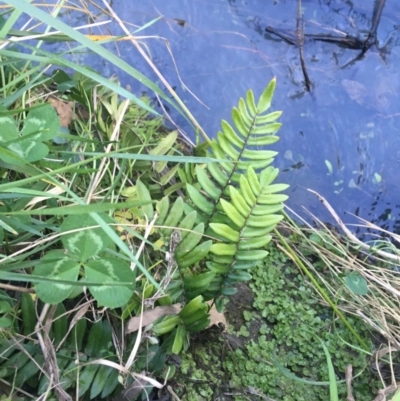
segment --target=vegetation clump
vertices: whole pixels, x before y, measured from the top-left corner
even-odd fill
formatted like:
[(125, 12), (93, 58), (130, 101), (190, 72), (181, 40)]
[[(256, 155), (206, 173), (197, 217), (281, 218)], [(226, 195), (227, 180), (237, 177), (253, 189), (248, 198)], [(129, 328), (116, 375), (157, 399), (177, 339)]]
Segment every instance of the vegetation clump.
[[(272, 166), (277, 152), (264, 148), (277, 142), (281, 111), (270, 112), (276, 82), (273, 78), (257, 100), (250, 89), (232, 110), (231, 123), (223, 119), (215, 139), (210, 140), (170, 86), (162, 79), (172, 98), (142, 74), (104, 48), (102, 43), (72, 28), (28, 2), (14, 2), (28, 14), (64, 33), (47, 32), (41, 40), (74, 40), (119, 67), (156, 93), (166, 110), (170, 105), (183, 114), (205, 140), (188, 151), (176, 131), (169, 132), (147, 97), (138, 98), (121, 86), (116, 78), (107, 79), (92, 70), (67, 60), (64, 54), (50, 54), (42, 49), (40, 39), (35, 47), (19, 42), (30, 53), (17, 51), (9, 45), (14, 34), (23, 38), (28, 32), (11, 30), (21, 11), (11, 7), (9, 19), (3, 23), (0, 74), (0, 289), (0, 377), (7, 385), (7, 400), (18, 395), (64, 401), (74, 399), (148, 399), (151, 392), (162, 398), (168, 379), (182, 400), (234, 399), (325, 400), (338, 401), (332, 390), (337, 381), (341, 397), (347, 392), (343, 382), (345, 368), (351, 363), (356, 375), (352, 382), (355, 397), (370, 398), (376, 387), (368, 372), (366, 354), (372, 349), (365, 323), (351, 317), (345, 318), (339, 308), (344, 302), (335, 299), (338, 289), (360, 306), (380, 293), (367, 282), (372, 267), (353, 264), (343, 273), (330, 265), (332, 284), (320, 278), (328, 263), (322, 257), (336, 261), (352, 254), (327, 245), (323, 237), (314, 238), (311, 253), (305, 248), (301, 259), (312, 271), (316, 243), (320, 247), (314, 271), (320, 274), (315, 281), (302, 266), (306, 280), (296, 268), (272, 243), (274, 232), (289, 253), (288, 246), (275, 227), (283, 222), (286, 184), (275, 182), (280, 171)], [(253, 293), (234, 314), (227, 304), (236, 333), (211, 330), (212, 343), (203, 341), (214, 312), (223, 310), (229, 297), (244, 289), (247, 280)], [(331, 309), (320, 304), (312, 289), (314, 285)], [(377, 297), (375, 320), (382, 313), (381, 297)], [(397, 260), (397, 255), (380, 250), (375, 253)], [(44, 73), (52, 64), (61, 67), (50, 75)], [(351, 345), (355, 337), (363, 350)], [(131, 42), (144, 55), (138, 41)], [(161, 77), (155, 65), (150, 66)]]
[[(340, 400), (347, 396), (345, 377), (346, 366), (351, 365), (353, 370), (352, 390), (355, 399), (372, 399), (380, 387), (379, 380), (371, 373), (369, 356), (361, 349), (352, 345), (354, 341), (353, 334), (335, 317), (330, 308), (322, 305), (308, 279), (302, 275), (285, 254), (273, 246), (268, 246), (269, 256), (252, 271), (253, 278), (247, 286), (239, 286), (238, 293), (227, 306), (227, 314), (231, 323), (229, 333), (221, 334), (221, 330), (216, 329), (193, 339), (190, 348), (182, 356), (182, 364), (174, 379), (180, 384), (176, 388), (182, 401), (194, 400), (199, 401), (212, 400), (216, 398), (238, 401), (268, 399), (288, 401), (297, 400), (329, 400), (329, 378), (326, 357), (316, 335), (324, 342), (332, 358)], [(349, 322), (366, 343), (371, 345), (371, 333), (361, 320), (349, 317)]]
[[(355, 399), (369, 399), (378, 389), (378, 383), (372, 378), (368, 365), (368, 358), (359, 348), (350, 346), (354, 341), (352, 334), (336, 319), (331, 310), (321, 304), (308, 280), (300, 274), (296, 266), (281, 252), (270, 246), (268, 257), (253, 270), (253, 279), (249, 285), (255, 296), (253, 313), (244, 312), (247, 322), (246, 327), (251, 337), (245, 348), (236, 350), (232, 361), (226, 363), (226, 367), (233, 375), (233, 382), (239, 386), (251, 386), (258, 389), (264, 394), (276, 399), (285, 401), (298, 400), (329, 400), (328, 372), (325, 355), (315, 334), (324, 342), (328, 349), (334, 365), (337, 379), (342, 381), (339, 387), (339, 393), (343, 398), (346, 394), (345, 371), (347, 364), (352, 365), (354, 374), (358, 376), (352, 382)], [(349, 320), (353, 327), (366, 342), (370, 342), (370, 333), (362, 321), (350, 317)], [(259, 321), (258, 335), (252, 332), (255, 320)], [(289, 373), (304, 381), (295, 380)]]

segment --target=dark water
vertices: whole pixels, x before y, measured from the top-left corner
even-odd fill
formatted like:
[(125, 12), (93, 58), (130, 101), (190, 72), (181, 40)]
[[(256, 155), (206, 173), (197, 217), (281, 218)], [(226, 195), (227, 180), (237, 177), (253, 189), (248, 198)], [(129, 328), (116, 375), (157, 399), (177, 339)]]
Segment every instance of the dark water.
[[(387, 0), (377, 31), (377, 45), (372, 46), (361, 59), (355, 60), (361, 51), (346, 48), (334, 43), (306, 40), (304, 46), (304, 58), (312, 85), (311, 92), (306, 91), (300, 63), (299, 47), (290, 45), (280, 38), (265, 31), (266, 26), (294, 32), (296, 25), (297, 1), (237, 0), (114, 0), (113, 9), (124, 21), (140, 26), (161, 15), (165, 17), (138, 35), (153, 36), (144, 40), (155, 64), (177, 91), (209, 136), (214, 136), (219, 128), (221, 118), (229, 118), (231, 109), (250, 87), (258, 96), (271, 78), (276, 75), (278, 82), (273, 108), (284, 111), (280, 133), (281, 141), (274, 148), (280, 151), (275, 163), (282, 171), (279, 181), (291, 183), (289, 206), (305, 216), (304, 207), (324, 220), (331, 220), (325, 209), (305, 188), (316, 190), (328, 200), (345, 222), (355, 222), (354, 218), (344, 212), (353, 213), (390, 230), (400, 231), (400, 193), (399, 189), (400, 139), (400, 3), (396, 0)], [(360, 38), (365, 38), (371, 27), (375, 1), (357, 0), (303, 0), (305, 34), (338, 34), (342, 32)], [(119, 43), (117, 50), (124, 59), (159, 83), (131, 43)], [(109, 65), (95, 62), (94, 67), (103, 71), (105, 76), (117, 73), (125, 86), (128, 82), (135, 91), (143, 89)], [(175, 122), (190, 136), (195, 136), (186, 121), (171, 110)], [(196, 100), (185, 87), (190, 89), (203, 103)], [(167, 47), (167, 41), (173, 57), (173, 61)]]

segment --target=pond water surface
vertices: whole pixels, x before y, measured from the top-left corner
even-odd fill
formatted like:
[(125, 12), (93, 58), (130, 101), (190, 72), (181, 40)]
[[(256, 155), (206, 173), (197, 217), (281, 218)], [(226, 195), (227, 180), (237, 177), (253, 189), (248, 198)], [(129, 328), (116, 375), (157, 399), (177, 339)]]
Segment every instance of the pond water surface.
[[(272, 77), (276, 76), (278, 82), (273, 108), (284, 112), (282, 118), (283, 126), (279, 132), (281, 140), (274, 148), (280, 152), (275, 163), (282, 171), (280, 181), (291, 184), (289, 206), (304, 216), (304, 207), (325, 221), (331, 221), (326, 210), (306, 189), (310, 188), (318, 192), (328, 200), (345, 222), (355, 222), (353, 217), (344, 213), (355, 214), (390, 230), (400, 231), (400, 203), (399, 178), (400, 148), (400, 73), (400, 3), (396, 0), (387, 0), (378, 25), (375, 44), (360, 58), (361, 49), (350, 49), (339, 44), (313, 40), (306, 37), (304, 44), (304, 60), (311, 83), (311, 90), (307, 91), (301, 66), (298, 46), (289, 44), (282, 38), (265, 30), (268, 25), (294, 38), (296, 26), (297, 1), (233, 0), (114, 0), (113, 9), (123, 20), (139, 27), (162, 14), (163, 18), (139, 34), (155, 36), (145, 41), (155, 64), (174, 87), (209, 136), (215, 136), (222, 118), (229, 119), (231, 109), (249, 88), (259, 95)], [(371, 0), (303, 0), (304, 34), (350, 35), (364, 40), (371, 28), (376, 3)], [(118, 44), (118, 50), (123, 58), (162, 86), (132, 45), (127, 42)], [(137, 83), (123, 76), (113, 66), (94, 62), (94, 67), (108, 76), (114, 73), (118, 74), (123, 84), (130, 84), (133, 91), (143, 90)], [(174, 120), (187, 135), (194, 137), (193, 131), (182, 117), (170, 110)], [(190, 94), (189, 89), (200, 99), (202, 104)]]

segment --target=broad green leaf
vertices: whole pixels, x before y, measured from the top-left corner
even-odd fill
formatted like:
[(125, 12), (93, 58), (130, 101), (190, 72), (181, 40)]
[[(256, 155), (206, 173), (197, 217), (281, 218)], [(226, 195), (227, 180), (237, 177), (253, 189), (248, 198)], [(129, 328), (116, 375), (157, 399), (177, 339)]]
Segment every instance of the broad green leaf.
[(29, 162), (34, 162), (42, 159), (47, 156), (49, 149), (42, 141), (49, 140), (55, 137), (58, 132), (60, 125), (59, 119), (54, 109), (49, 104), (45, 106), (33, 109), (29, 112), (22, 131), (18, 133), (15, 122), (10, 116), (4, 116), (0, 117), (0, 130), (2, 133), (0, 136), (0, 143), (9, 151), (13, 153), (9, 155), (4, 150), (0, 157), (7, 163), (20, 165)]
[(177, 261), (180, 269), (182, 270), (190, 266), (194, 265), (198, 262), (204, 259), (208, 253), (212, 244), (212, 240), (208, 240), (196, 246), (193, 250), (186, 254), (180, 259), (177, 256)]
[(7, 313), (11, 311), (12, 309), (12, 308), (9, 302), (5, 301), (0, 301), (0, 313)]
[(0, 328), (6, 328), (11, 327), (12, 323), (12, 320), (10, 318), (6, 317), (0, 317)]
[[(79, 258), (81, 262), (85, 261), (90, 258), (96, 255), (111, 245), (113, 242), (103, 230), (88, 213), (84, 215), (71, 215), (67, 217), (60, 227), (63, 234), (69, 231), (74, 231), (74, 232), (63, 235), (62, 240), (64, 247), (73, 255)], [(100, 216), (106, 223), (112, 223), (112, 219), (108, 215), (101, 213)]]
[(265, 150), (264, 151), (260, 150), (252, 150), (245, 149), (242, 153), (242, 157), (248, 158), (252, 160), (263, 160), (273, 158), (278, 154), (278, 152)]
[(26, 141), (20, 141), (22, 142), (12, 144), (8, 146), (8, 149), (14, 153), (18, 156), (25, 159), (26, 162), (34, 162), (42, 159), (48, 155), (49, 149), (46, 145), (40, 142)]
[(32, 109), (28, 114), (28, 116), (20, 135), (25, 136), (30, 135), (29, 139), (36, 142), (49, 140), (54, 138), (58, 132), (60, 127), (60, 122), (56, 112), (54, 108), (50, 105), (46, 105), (39, 108)]
[(11, 116), (1, 115), (0, 113), (0, 143), (3, 144), (14, 139), (18, 138), (18, 130), (17, 130), (15, 121)]
[(345, 281), (347, 286), (354, 294), (361, 295), (367, 295), (368, 291), (368, 287), (367, 282), (363, 276), (359, 273), (355, 271), (354, 271), (349, 274), (346, 277)]
[[(71, 259), (61, 250), (53, 250), (44, 255), (44, 256), (35, 267), (34, 272), (35, 275), (44, 277), (55, 280), (59, 279), (64, 280), (76, 281), (78, 278), (80, 267), (79, 263)], [(36, 293), (43, 302), (51, 304), (58, 304), (67, 298), (73, 290), (73, 285), (69, 285), (64, 283), (50, 282), (44, 282), (35, 284)]]
[(218, 143), (225, 154), (228, 156), (233, 160), (239, 160), (241, 156), (241, 154), (233, 147), (231, 143), (225, 135), (219, 132), (218, 135)]
[(270, 194), (283, 191), (289, 188), (289, 185), (287, 184), (271, 184), (273, 185), (269, 185), (264, 188), (263, 187), (262, 193), (265, 194)]
[(214, 204), (207, 199), (198, 189), (193, 186), (189, 184), (186, 184), (186, 188), (190, 198), (195, 206), (203, 212), (208, 215), (211, 215), (214, 209)]
[[(105, 283), (103, 286), (89, 286), (90, 291), (96, 300), (99, 306), (105, 306), (109, 308), (115, 308), (124, 306), (129, 300), (133, 293), (135, 281), (135, 275), (131, 270), (128, 263), (120, 259), (114, 258), (102, 258), (85, 264), (85, 272), (87, 280), (90, 281)], [(123, 286), (117, 287), (108, 285), (111, 283), (115, 284), (119, 282), (131, 282), (133, 286), (129, 287)]]
[(186, 215), (180, 223), (179, 226), (181, 237), (182, 242), (190, 232), (192, 229), (196, 221), (197, 213), (196, 211), (192, 211)]
[(176, 258), (177, 257), (182, 258), (182, 257), (196, 247), (201, 240), (203, 236), (204, 230), (204, 224), (200, 223), (190, 231), (188, 235), (180, 242), (175, 251)]

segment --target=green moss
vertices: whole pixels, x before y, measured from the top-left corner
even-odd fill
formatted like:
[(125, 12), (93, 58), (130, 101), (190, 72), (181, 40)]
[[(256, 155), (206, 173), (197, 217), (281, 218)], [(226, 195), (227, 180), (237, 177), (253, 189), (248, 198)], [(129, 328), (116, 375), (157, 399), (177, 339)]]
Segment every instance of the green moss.
[[(377, 390), (377, 382), (371, 381), (366, 356), (343, 343), (354, 344), (351, 334), (339, 321), (333, 322), (331, 310), (322, 306), (314, 290), (284, 255), (271, 247), (268, 260), (252, 271), (253, 279), (250, 286), (255, 295), (254, 307), (258, 312), (258, 338), (250, 341), (244, 350), (236, 350), (233, 360), (225, 363), (225, 368), (231, 372), (234, 383), (239, 387), (252, 386), (270, 397), (285, 401), (298, 400), (325, 401), (329, 399), (329, 387), (303, 384), (286, 377), (278, 368), (273, 357), (275, 352), (280, 364), (300, 378), (316, 381), (329, 381), (325, 355), (317, 339), (312, 336), (310, 332), (319, 336), (327, 346), (334, 364), (338, 380), (344, 379), (345, 366), (351, 364), (355, 373), (364, 372), (361, 376), (353, 380), (353, 390), (356, 399), (369, 399)], [(365, 340), (369, 343), (369, 334), (363, 322), (349, 317), (350, 323)], [(253, 338), (257, 334), (251, 332), (255, 321), (247, 321), (246, 326)], [(343, 383), (339, 388), (339, 393), (342, 397), (347, 393)], [(240, 332), (246, 331), (242, 328)]]
[[(354, 375), (362, 372), (352, 383), (355, 399), (373, 399), (380, 383), (371, 376), (368, 366), (368, 357), (345, 344), (355, 344), (351, 334), (337, 319), (333, 321), (332, 310), (321, 305), (319, 297), (294, 265), (281, 253), (271, 246), (268, 259), (252, 271), (253, 279), (249, 284), (255, 296), (253, 305), (246, 305), (246, 311), (235, 306), (236, 319), (244, 323), (234, 334), (246, 341), (246, 345), (234, 351), (218, 331), (201, 333), (192, 342), (189, 353), (185, 353), (180, 371), (175, 378), (179, 385), (173, 387), (182, 401), (206, 401), (215, 399), (240, 401), (259, 400), (266, 396), (278, 401), (329, 401), (329, 386), (317, 386), (298, 382), (285, 376), (274, 362), (274, 352), (280, 364), (300, 378), (315, 381), (329, 381), (326, 358), (319, 342), (310, 332), (319, 336), (328, 348), (332, 358), (338, 380), (343, 380), (346, 365), (352, 364)], [(350, 317), (349, 321), (363, 339), (369, 344), (370, 335), (363, 322)], [(339, 399), (346, 399), (345, 383), (339, 385)], [(243, 301), (244, 297), (239, 291), (238, 298)], [(235, 317), (229, 314), (233, 325)], [(227, 399), (223, 394), (231, 394)]]
[(197, 342), (192, 348), (192, 352), (188, 352), (182, 355), (182, 362), (180, 371), (175, 378), (179, 384), (174, 386), (174, 390), (182, 401), (206, 401), (214, 399), (216, 391), (223, 387), (225, 379), (221, 374), (223, 368), (221, 358), (222, 343), (216, 336), (213, 340), (203, 344)]

